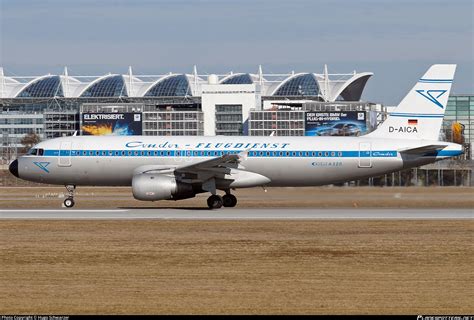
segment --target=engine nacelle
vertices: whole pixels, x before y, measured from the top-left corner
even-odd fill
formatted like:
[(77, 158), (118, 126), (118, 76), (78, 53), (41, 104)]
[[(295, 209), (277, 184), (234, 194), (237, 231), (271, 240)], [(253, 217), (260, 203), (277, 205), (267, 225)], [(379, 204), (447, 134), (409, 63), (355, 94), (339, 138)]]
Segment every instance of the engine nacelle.
[(181, 183), (176, 181), (175, 177), (152, 173), (140, 173), (134, 175), (132, 181), (132, 192), (135, 199), (147, 201), (168, 200), (175, 200), (195, 197), (195, 192), (190, 184)]

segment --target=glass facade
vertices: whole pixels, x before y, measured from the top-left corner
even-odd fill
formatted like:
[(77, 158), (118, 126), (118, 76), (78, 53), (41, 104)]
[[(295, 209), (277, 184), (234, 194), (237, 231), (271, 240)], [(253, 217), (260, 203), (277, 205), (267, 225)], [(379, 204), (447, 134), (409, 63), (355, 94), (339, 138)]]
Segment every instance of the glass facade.
[(275, 136), (305, 136), (305, 110), (279, 110), (277, 111), (251, 111), (249, 117), (249, 135), (254, 136), (270, 136), (273, 132)]
[(143, 135), (152, 136), (198, 136), (204, 134), (204, 130), (203, 113), (200, 111), (174, 111), (170, 110), (168, 111), (147, 111), (143, 112)]
[(20, 92), (17, 96), (19, 98), (26, 98), (49, 97), (64, 97), (61, 82), (59, 76), (52, 76), (50, 77), (43, 78), (29, 85)]
[(312, 74), (308, 73), (308, 74), (299, 75), (292, 78), (281, 85), (278, 89), (273, 95), (276, 96), (319, 96), (319, 87), (315, 78)]
[(145, 97), (168, 96), (192, 96), (188, 80), (186, 75), (182, 74), (183, 75), (178, 75), (169, 77), (159, 81), (153, 86), (149, 89), (145, 95)]
[(93, 84), (85, 90), (81, 97), (117, 97), (128, 96), (126, 90), (125, 84), (122, 75), (117, 75), (115, 76), (111, 76), (103, 79)]
[(246, 73), (247, 74), (243, 74), (232, 76), (223, 81), (222, 84), (252, 84), (253, 82), (252, 78), (251, 78), (250, 74)]
[(24, 147), (21, 142), (25, 135), (33, 133), (39, 136), (40, 140), (44, 138), (44, 122), (43, 113), (25, 112), (21, 109), (15, 109), (7, 113), (0, 113), (0, 165), (5, 165), (24, 151)]
[(463, 129), (462, 136), (466, 151), (469, 151), (464, 155), (469, 159), (473, 159), (474, 155), (472, 148), (472, 145), (474, 141), (474, 95), (451, 95), (447, 103), (445, 115), (443, 123), (443, 132), (445, 140), (457, 142), (453, 128), (453, 123), (460, 123)]
[(215, 106), (215, 117), (216, 121), (215, 123), (216, 127), (215, 131), (216, 135), (237, 136), (243, 135), (243, 122), (242, 105), (238, 105), (230, 104), (226, 105), (220, 104)]
[(71, 110), (55, 111), (49, 110), (44, 113), (44, 123), (45, 135), (47, 139), (64, 136), (68, 136), (73, 135), (75, 131), (78, 131), (79, 114), (75, 110)]

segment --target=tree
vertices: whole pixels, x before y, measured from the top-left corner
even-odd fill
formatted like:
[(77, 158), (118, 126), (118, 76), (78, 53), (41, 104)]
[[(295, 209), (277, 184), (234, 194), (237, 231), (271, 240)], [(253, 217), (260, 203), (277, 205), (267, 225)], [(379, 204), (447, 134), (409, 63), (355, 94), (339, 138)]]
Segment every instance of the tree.
[(22, 148), (20, 152), (24, 154), (25, 153), (31, 148), (35, 145), (39, 143), (41, 140), (41, 139), (36, 133), (32, 132), (30, 132), (23, 137), (20, 142), (24, 147)]

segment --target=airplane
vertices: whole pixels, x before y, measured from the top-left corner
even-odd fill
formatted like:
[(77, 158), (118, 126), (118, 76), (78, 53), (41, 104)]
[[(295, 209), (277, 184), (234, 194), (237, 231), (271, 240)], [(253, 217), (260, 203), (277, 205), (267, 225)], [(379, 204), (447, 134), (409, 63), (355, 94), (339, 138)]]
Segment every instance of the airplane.
[[(74, 207), (74, 193), (76, 186), (131, 186), (133, 198), (144, 201), (177, 200), (191, 198), (200, 193), (210, 192), (207, 204), (210, 209), (236, 206), (237, 199), (230, 190), (261, 186), (320, 186), (377, 176), (461, 155), (463, 151), (461, 145), (438, 140), (439, 135), (456, 67), (451, 64), (437, 64), (431, 66), (395, 109), (377, 129), (365, 135), (356, 137), (221, 136), (71, 136), (52, 139), (38, 143), (26, 154), (11, 162), (9, 169), (14, 176), (29, 181), (66, 186), (68, 195), (64, 202), (64, 207)], [(224, 195), (220, 196), (217, 191), (224, 191)]]

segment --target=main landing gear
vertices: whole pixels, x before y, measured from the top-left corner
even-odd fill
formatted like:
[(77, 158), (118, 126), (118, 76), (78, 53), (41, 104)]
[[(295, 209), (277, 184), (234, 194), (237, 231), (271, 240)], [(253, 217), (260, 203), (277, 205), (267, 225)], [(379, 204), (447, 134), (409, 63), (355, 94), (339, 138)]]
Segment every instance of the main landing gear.
[(226, 207), (235, 207), (237, 203), (237, 198), (233, 195), (229, 193), (222, 197), (223, 202), (223, 206)]
[(65, 199), (63, 203), (65, 207), (69, 208), (73, 207), (75, 203), (74, 200), (74, 193), (76, 186), (74, 185), (68, 185), (64, 186), (66, 187), (68, 193), (68, 197)]
[(211, 209), (217, 209), (223, 207), (221, 206), (228, 207), (235, 207), (237, 203), (237, 198), (229, 192), (227, 192), (226, 195), (222, 196), (222, 197), (218, 195), (211, 195), (207, 200), (208, 207)]

